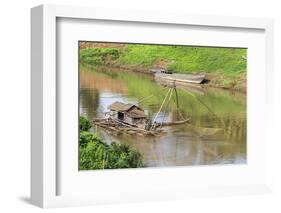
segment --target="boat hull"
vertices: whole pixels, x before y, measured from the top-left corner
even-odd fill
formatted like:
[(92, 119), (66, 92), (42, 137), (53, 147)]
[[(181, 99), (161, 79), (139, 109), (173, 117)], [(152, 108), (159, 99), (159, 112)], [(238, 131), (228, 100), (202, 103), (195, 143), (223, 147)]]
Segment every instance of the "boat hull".
[(156, 73), (155, 76), (156, 79), (162, 79), (167, 81), (178, 82), (185, 83), (200, 84), (205, 80), (206, 76), (204, 74), (202, 75), (184, 74), (170, 74), (160, 73)]

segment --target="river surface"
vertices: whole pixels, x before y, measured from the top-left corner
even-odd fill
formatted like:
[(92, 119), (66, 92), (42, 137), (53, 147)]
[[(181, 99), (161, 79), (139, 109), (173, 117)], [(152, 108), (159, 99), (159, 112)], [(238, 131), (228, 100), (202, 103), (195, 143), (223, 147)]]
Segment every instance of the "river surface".
[[(172, 94), (170, 104), (165, 107), (165, 113), (160, 113), (158, 117), (158, 121), (173, 121), (180, 120), (179, 116), (186, 118), (190, 118), (190, 124), (165, 127), (164, 132), (161, 136), (153, 137), (123, 134), (106, 131), (100, 128), (94, 127), (93, 130), (108, 143), (116, 142), (129, 144), (143, 154), (145, 163), (147, 167), (202, 165), (225, 164), (246, 164), (246, 95), (225, 90), (210, 88), (194, 88), (182, 87), (177, 89), (180, 113), (178, 113), (175, 98), (175, 94)], [(143, 74), (120, 70), (101, 68), (87, 68), (80, 66), (80, 114), (85, 116), (90, 120), (104, 117), (104, 113), (108, 111), (107, 107), (111, 104), (116, 101), (135, 104), (142, 100), (139, 105), (150, 118), (154, 118), (168, 90), (157, 83), (151, 75)], [(151, 97), (143, 100), (143, 98), (151, 96)]]

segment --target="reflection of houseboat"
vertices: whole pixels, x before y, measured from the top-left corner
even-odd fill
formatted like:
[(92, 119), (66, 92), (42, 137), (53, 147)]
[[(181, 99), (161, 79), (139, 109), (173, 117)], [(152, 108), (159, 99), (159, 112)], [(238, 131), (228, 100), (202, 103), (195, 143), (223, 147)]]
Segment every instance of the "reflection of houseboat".
[(107, 107), (110, 111), (109, 114), (111, 118), (116, 119), (120, 121), (128, 124), (134, 126), (144, 129), (146, 125), (146, 116), (144, 110), (139, 107), (139, 106), (132, 104), (127, 104), (119, 102), (115, 102)]

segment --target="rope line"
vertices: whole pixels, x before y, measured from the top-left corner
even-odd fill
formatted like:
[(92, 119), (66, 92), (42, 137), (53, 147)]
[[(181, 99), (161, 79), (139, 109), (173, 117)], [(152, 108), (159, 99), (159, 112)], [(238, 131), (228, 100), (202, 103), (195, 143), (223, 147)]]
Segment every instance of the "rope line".
[[(138, 105), (139, 104), (145, 100), (151, 98), (153, 96), (157, 96), (155, 94), (152, 94), (150, 95), (142, 98), (138, 101)], [(167, 89), (166, 86), (164, 89), (163, 87), (160, 91)]]
[(152, 125), (150, 129), (151, 130), (155, 127), (155, 123), (156, 119), (158, 116), (165, 102), (167, 97), (168, 97), (168, 95), (170, 92), (172, 88), (170, 88), (166, 94), (164, 99), (159, 109), (159, 110), (153, 120)]
[(162, 121), (160, 125), (160, 129), (161, 128), (165, 118), (165, 115), (169, 105), (173, 92), (172, 90), (171, 90), (169, 98), (166, 105), (164, 109), (164, 115)]
[(187, 90), (183, 88), (181, 88), (182, 90), (186, 92), (194, 98), (205, 107), (212, 113), (219, 122), (221, 122), (221, 123), (225, 129), (225, 124), (223, 120), (221, 120), (213, 110), (207, 105), (192, 93)]

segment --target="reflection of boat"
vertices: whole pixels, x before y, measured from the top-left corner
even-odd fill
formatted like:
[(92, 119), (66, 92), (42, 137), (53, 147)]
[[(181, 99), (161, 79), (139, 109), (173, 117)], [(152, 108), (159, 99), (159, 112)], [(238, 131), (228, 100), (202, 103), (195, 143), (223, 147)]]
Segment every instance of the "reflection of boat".
[(202, 83), (205, 79), (205, 74), (196, 75), (192, 74), (183, 74), (175, 73), (171, 74), (161, 73), (157, 72), (159, 73), (155, 73), (155, 77), (156, 79), (158, 78), (169, 81), (178, 82), (187, 83), (198, 84)]
[(194, 127), (195, 132), (200, 136), (210, 136), (208, 137), (212, 136), (216, 136), (220, 135), (224, 136), (224, 129), (222, 128), (215, 128), (199, 127)]

